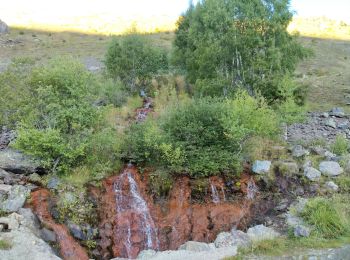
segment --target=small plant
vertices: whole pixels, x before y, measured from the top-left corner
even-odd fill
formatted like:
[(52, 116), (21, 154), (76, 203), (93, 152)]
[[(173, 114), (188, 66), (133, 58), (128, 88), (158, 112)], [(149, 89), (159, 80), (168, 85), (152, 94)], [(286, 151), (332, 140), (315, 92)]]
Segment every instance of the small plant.
[(347, 231), (346, 223), (344, 223), (344, 220), (340, 215), (335, 205), (332, 201), (325, 198), (316, 198), (309, 201), (301, 215), (307, 223), (313, 226), (315, 230), (316, 235), (328, 239), (337, 238), (345, 234)]
[(337, 135), (337, 136), (334, 142), (331, 147), (333, 153), (337, 154), (338, 155), (343, 155), (347, 153), (348, 153), (349, 147), (349, 140), (343, 135)]
[(293, 98), (289, 98), (277, 107), (277, 111), (280, 116), (282, 122), (289, 124), (291, 124), (299, 122), (303, 122), (306, 118), (306, 112), (305, 107), (297, 105)]
[(0, 239), (0, 250), (8, 250), (12, 248), (12, 244), (8, 241), (6, 240)]

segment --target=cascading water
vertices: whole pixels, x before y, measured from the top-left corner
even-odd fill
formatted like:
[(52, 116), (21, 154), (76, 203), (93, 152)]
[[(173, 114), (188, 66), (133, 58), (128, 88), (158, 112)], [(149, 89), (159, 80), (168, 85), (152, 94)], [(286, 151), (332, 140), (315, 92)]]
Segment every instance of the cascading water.
[[(131, 172), (126, 168), (123, 173), (119, 176), (114, 184), (114, 189), (116, 201), (116, 217), (117, 229), (123, 230), (123, 232), (117, 232), (116, 237), (120, 234), (127, 234), (127, 238), (120, 236), (115, 239), (124, 241), (125, 255), (130, 258), (134, 257), (132, 247), (133, 249), (133, 231), (137, 231), (137, 235), (140, 237), (136, 239), (141, 241), (143, 249), (158, 249), (159, 245), (157, 229), (153, 220), (146, 202), (143, 198), (140, 192), (137, 184)], [(122, 221), (123, 219), (127, 219), (127, 221)]]
[(214, 202), (215, 204), (220, 203), (220, 198), (217, 190), (215, 185), (213, 183), (209, 184), (211, 185), (211, 190), (213, 204)]

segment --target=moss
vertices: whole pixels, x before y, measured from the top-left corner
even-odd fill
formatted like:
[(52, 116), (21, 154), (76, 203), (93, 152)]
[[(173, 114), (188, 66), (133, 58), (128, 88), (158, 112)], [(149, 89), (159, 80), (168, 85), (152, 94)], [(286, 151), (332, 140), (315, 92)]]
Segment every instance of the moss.
[(12, 248), (12, 245), (10, 241), (6, 240), (0, 239), (0, 250), (8, 250)]

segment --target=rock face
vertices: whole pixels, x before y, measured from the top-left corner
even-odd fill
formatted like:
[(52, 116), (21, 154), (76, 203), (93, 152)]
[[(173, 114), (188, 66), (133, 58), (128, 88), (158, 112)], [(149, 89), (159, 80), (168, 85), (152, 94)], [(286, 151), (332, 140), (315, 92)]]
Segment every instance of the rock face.
[(101, 221), (100, 228), (101, 241), (99, 243), (100, 251), (104, 260), (113, 257), (125, 257), (134, 258), (143, 250), (147, 249), (160, 250), (175, 250), (189, 240), (208, 243), (213, 242), (218, 234), (223, 231), (230, 231), (232, 227), (241, 225), (243, 220), (249, 216), (250, 212), (251, 200), (247, 199), (238, 200), (234, 202), (222, 201), (218, 203), (212, 202), (210, 194), (208, 194), (208, 203), (204, 204), (191, 202), (191, 185), (189, 177), (179, 177), (174, 184), (168, 200), (162, 206), (155, 204), (146, 191), (147, 180), (141, 178), (135, 167), (126, 167), (121, 175), (108, 178), (103, 183), (104, 190), (100, 197), (100, 217)]
[(319, 168), (322, 174), (332, 177), (333, 176), (337, 176), (343, 173), (343, 169), (340, 167), (339, 163), (331, 161), (324, 161), (320, 163)]
[(8, 33), (9, 32), (9, 28), (6, 23), (1, 20), (0, 21), (0, 34)]
[(43, 260), (41, 259), (53, 260), (57, 260), (62, 259), (55, 255), (50, 246), (37, 236), (33, 231), (36, 227), (34, 222), (30, 221), (30, 219), (16, 213), (13, 213), (7, 217), (0, 218), (0, 223), (6, 224), (8, 228), (7, 232), (0, 232), (0, 239), (2, 240), (9, 241), (11, 247), (7, 250), (0, 250), (0, 259), (17, 259), (19, 260), (23, 259)]
[(49, 211), (49, 203), (50, 193), (44, 189), (40, 189), (31, 193), (31, 205), (35, 213), (38, 217), (41, 223), (47, 228), (51, 230), (56, 234), (56, 238), (60, 248), (60, 252), (61, 256), (65, 259), (71, 259), (88, 260), (89, 258), (87, 254), (83, 248), (74, 240), (70, 234), (68, 229), (63, 225), (55, 223)]
[(10, 149), (6, 149), (4, 150), (0, 150), (0, 168), (17, 174), (28, 174), (36, 172), (38, 169), (40, 172), (40, 165), (31, 158), (28, 157), (17, 151)]
[(253, 172), (259, 174), (264, 174), (269, 172), (270, 170), (271, 165), (271, 161), (260, 161), (258, 160), (254, 162), (252, 169)]
[(7, 198), (1, 203), (0, 208), (5, 212), (16, 212), (21, 208), (22, 208), (26, 200), (27, 196), (29, 196), (29, 189), (24, 186), (19, 185), (9, 186), (11, 185), (6, 185), (6, 189), (8, 189), (9, 190), (7, 196)]

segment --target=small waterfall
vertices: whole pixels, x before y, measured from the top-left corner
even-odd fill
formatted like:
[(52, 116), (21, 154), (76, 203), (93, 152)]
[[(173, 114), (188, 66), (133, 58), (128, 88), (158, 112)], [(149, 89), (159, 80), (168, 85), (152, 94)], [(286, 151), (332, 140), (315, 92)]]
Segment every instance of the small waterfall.
[(220, 203), (220, 199), (216, 186), (212, 183), (210, 183), (211, 187), (212, 200), (214, 204)]
[[(124, 244), (127, 256), (128, 257), (132, 257), (133, 240), (132, 242), (133, 232), (137, 232), (143, 234), (143, 249), (159, 249), (159, 244), (156, 227), (146, 202), (141, 195), (137, 183), (128, 169), (126, 169), (118, 178), (114, 185), (114, 189), (116, 197), (117, 221), (118, 224), (121, 219), (127, 219), (118, 228), (125, 231), (119, 234), (127, 234), (127, 238), (123, 237), (118, 237), (121, 241), (125, 240)], [(139, 230), (133, 230), (135, 227), (135, 222)]]

